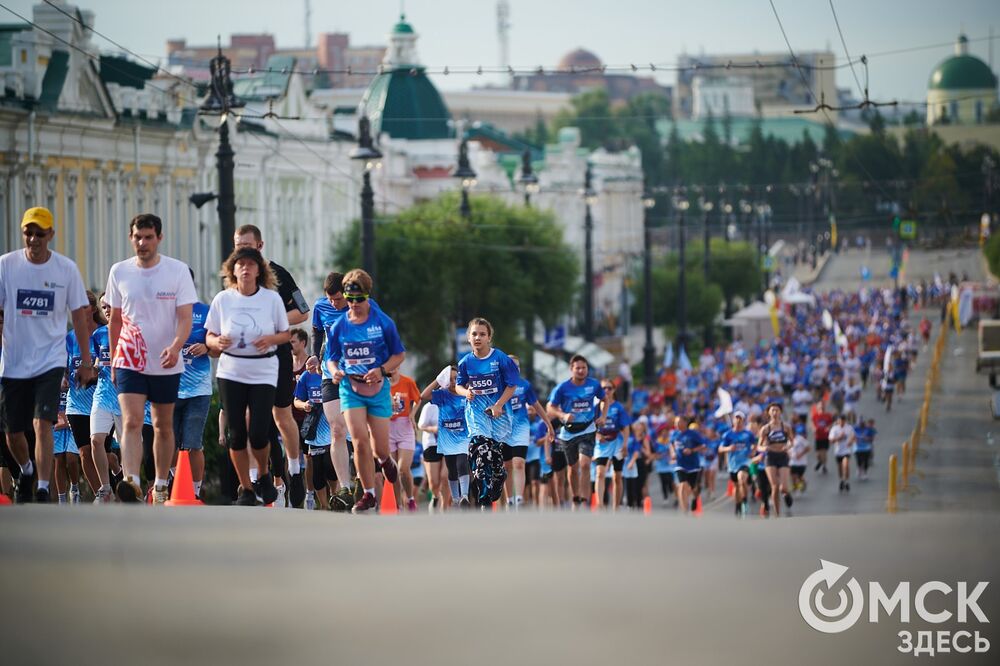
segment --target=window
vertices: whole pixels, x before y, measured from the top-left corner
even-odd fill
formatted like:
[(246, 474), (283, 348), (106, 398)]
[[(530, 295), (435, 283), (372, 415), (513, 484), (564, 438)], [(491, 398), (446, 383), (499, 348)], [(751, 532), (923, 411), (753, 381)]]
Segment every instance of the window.
[(978, 125), (983, 122), (983, 100), (977, 100), (975, 104), (975, 121)]
[(949, 115), (953, 123), (958, 123), (960, 119), (959, 116), (959, 106), (957, 101), (952, 101), (950, 104), (950, 110)]

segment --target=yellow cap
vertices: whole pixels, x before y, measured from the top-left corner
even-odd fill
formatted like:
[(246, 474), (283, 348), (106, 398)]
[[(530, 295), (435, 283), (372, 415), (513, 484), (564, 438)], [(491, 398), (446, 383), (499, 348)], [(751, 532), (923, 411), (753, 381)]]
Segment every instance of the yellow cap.
[(24, 214), (21, 223), (22, 229), (30, 224), (35, 224), (45, 230), (50, 229), (54, 226), (52, 213), (46, 208), (42, 207), (34, 207), (27, 210)]

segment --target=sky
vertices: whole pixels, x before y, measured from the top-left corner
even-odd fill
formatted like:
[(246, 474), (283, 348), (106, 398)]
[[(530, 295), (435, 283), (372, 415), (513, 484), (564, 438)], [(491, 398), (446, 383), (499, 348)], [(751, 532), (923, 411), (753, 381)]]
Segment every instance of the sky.
[[(606, 64), (675, 63), (680, 54), (745, 53), (787, 53), (787, 48), (768, 0), (703, 0), (694, 3), (671, 0), (509, 0), (511, 65), (554, 67), (564, 54), (579, 47), (592, 51)], [(871, 100), (923, 101), (933, 66), (950, 55), (957, 35), (964, 30), (971, 41), (970, 51), (988, 62), (990, 42), (1000, 62), (1000, 39), (988, 40), (991, 25), (1000, 38), (1000, 3), (995, 0), (832, 0), (852, 58), (868, 54)], [(96, 12), (95, 28), (133, 51), (153, 59), (164, 56), (168, 38), (185, 38), (190, 45), (214, 44), (218, 33), (226, 44), (231, 33), (274, 33), (278, 47), (300, 47), (305, 39), (305, 0), (85, 0), (78, 6)], [(312, 0), (311, 34), (348, 31), (353, 45), (384, 44), (402, 8), (419, 36), (417, 47), (422, 63), (430, 68), (499, 64), (495, 0)], [(831, 9), (830, 0), (773, 0), (795, 52), (830, 48), (843, 63), (844, 52)], [(497, 76), (454, 75), (433, 77), (442, 89), (466, 89), (500, 81)], [(29, 17), (34, 0), (0, 0), (0, 4)], [(837, 70), (837, 87), (858, 89), (849, 68)], [(947, 45), (899, 54), (878, 55), (890, 51), (943, 43)], [(19, 19), (0, 7), (0, 23), (15, 22)], [(674, 83), (674, 73), (660, 73), (657, 78), (666, 85)], [(95, 41), (110, 52), (119, 50), (95, 35)], [(860, 65), (856, 75), (865, 83)]]

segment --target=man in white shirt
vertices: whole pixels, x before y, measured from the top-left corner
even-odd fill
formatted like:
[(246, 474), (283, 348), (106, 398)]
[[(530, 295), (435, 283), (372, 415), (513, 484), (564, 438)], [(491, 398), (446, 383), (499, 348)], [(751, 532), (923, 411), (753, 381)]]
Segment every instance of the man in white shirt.
[(142, 461), (142, 428), (146, 401), (150, 402), (154, 433), (155, 480), (153, 490), (154, 504), (163, 504), (168, 498), (168, 478), (174, 450), (173, 414), (184, 364), (178, 360), (191, 330), (193, 305), (197, 297), (188, 267), (182, 262), (159, 254), (158, 246), (162, 239), (162, 222), (156, 215), (140, 213), (130, 222), (130, 238), (136, 256), (117, 263), (111, 268), (105, 297), (111, 307), (109, 327), (110, 343), (113, 350), (112, 368), (113, 378), (118, 389), (123, 425), (120, 442), (125, 477), (116, 490), (122, 502), (139, 502), (142, 497), (139, 474)]
[[(88, 298), (78, 269), (71, 259), (47, 249), (55, 234), (53, 216), (48, 209), (37, 207), (25, 211), (21, 224), (25, 248), (0, 256), (0, 307), (5, 315), (0, 356), (0, 412), (10, 453), (20, 468), (16, 497), (19, 504), (32, 501), (33, 483), (37, 475), (38, 485), (34, 500), (43, 503), (49, 502), (49, 480), (53, 459), (53, 425), (57, 420), (61, 386), (66, 365), (66, 338), (67, 312), (71, 312), (74, 330), (80, 349), (81, 365), (76, 372), (81, 387), (95, 380), (96, 374), (91, 360), (87, 321)], [(30, 459), (25, 432), (31, 428), (35, 433), (37, 471)]]

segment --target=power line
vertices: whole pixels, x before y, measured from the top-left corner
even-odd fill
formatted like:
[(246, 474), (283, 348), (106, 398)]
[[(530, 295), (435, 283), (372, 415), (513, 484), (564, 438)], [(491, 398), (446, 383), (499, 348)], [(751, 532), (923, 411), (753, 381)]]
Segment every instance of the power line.
[(829, 0), (829, 4), (843, 47), (847, 61), (851, 64), (850, 68), (856, 84), (864, 99), (868, 98), (867, 84), (862, 88), (851, 58), (842, 29), (840, 25), (838, 16), (834, 7), (833, 0)]

